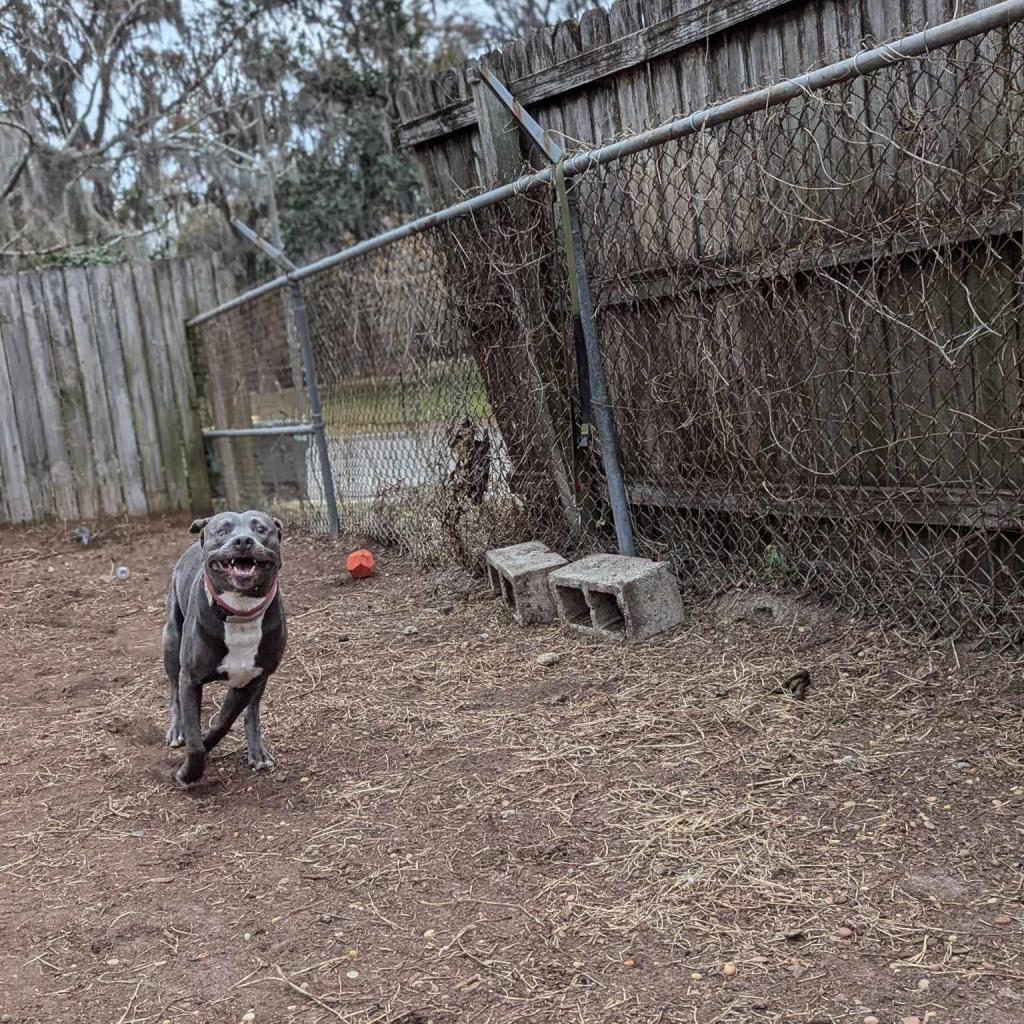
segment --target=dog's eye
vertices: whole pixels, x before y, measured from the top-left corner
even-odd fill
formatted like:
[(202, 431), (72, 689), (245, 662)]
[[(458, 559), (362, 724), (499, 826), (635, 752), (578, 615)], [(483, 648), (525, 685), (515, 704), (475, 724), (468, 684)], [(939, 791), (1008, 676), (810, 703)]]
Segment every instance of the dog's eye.
[(255, 529), (255, 533), (262, 535), (266, 534), (267, 530), (264, 526), (258, 524)]

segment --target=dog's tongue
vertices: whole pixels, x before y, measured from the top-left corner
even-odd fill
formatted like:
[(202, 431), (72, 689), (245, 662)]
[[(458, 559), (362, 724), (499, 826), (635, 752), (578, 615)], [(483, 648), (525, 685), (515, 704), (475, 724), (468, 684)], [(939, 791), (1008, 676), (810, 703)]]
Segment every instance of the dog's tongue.
[(245, 586), (251, 583), (255, 575), (256, 569), (255, 563), (247, 566), (233, 566), (230, 571), (230, 577), (233, 583), (237, 586)]

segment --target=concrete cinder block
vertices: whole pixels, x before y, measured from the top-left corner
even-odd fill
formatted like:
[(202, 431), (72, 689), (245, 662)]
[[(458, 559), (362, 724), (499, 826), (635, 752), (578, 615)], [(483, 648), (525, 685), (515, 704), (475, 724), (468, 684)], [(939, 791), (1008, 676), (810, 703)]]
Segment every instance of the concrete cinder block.
[(558, 617), (552, 592), (547, 583), (548, 575), (554, 570), (567, 564), (567, 560), (540, 542), (528, 542), (489, 551), (486, 556), (490, 587), (512, 611), (517, 622), (524, 625), (554, 622)]
[(677, 583), (667, 563), (634, 557), (602, 554), (587, 557), (552, 572), (548, 579), (562, 625), (581, 634), (616, 640), (643, 641), (677, 625), (682, 621), (683, 607)]

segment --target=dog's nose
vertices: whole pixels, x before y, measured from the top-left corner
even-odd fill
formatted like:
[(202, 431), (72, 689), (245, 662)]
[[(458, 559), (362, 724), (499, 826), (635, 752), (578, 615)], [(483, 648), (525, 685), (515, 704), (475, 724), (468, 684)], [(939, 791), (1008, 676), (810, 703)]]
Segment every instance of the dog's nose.
[(254, 542), (252, 537), (247, 535), (233, 537), (233, 545), (236, 549), (243, 550), (247, 550), (251, 548)]

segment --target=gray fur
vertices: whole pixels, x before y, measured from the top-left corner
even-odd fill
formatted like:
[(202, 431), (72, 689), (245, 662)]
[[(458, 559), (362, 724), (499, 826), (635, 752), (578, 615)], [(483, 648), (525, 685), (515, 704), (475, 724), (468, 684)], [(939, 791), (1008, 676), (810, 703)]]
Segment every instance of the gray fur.
[[(240, 513), (226, 512), (194, 522), (190, 530), (201, 538), (182, 555), (173, 571), (167, 598), (167, 620), (164, 629), (164, 662), (170, 685), (170, 725), (165, 739), (171, 747), (186, 747), (186, 758), (173, 777), (182, 786), (194, 785), (203, 775), (208, 752), (224, 737), (244, 709), (248, 762), (254, 770), (272, 767), (274, 763), (261, 738), (259, 707), (269, 677), (280, 665), (286, 645), (286, 618), (280, 591), (266, 607), (258, 624), (241, 626), (232, 614), (209, 599), (203, 573), (208, 573), (217, 596), (238, 608), (253, 607), (269, 595), (281, 567), (281, 522), (255, 510)], [(212, 682), (230, 683), (214, 725), (203, 736), (200, 721), (203, 686)], [(249, 673), (230, 675), (221, 666), (232, 665), (227, 638), (243, 632), (252, 640), (254, 628), (259, 635), (240, 649), (243, 654), (255, 651)], [(243, 559), (236, 568), (231, 559)]]

